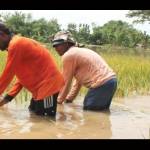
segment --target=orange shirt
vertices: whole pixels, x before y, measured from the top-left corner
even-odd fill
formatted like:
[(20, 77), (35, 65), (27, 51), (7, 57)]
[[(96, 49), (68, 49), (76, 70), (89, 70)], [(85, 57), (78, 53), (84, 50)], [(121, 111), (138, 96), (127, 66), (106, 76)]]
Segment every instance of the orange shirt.
[(47, 49), (39, 43), (31, 39), (23, 37), (18, 36), (14, 36), (10, 42), (8, 48), (8, 56), (6, 65), (4, 70), (0, 78), (0, 94), (2, 94), (12, 80), (15, 74), (18, 80), (8, 94), (9, 95), (15, 97), (20, 90), (24, 87), (29, 90), (32, 94), (33, 98), (39, 100), (51, 95), (55, 93), (60, 91), (60, 90), (64, 84), (64, 80), (63, 77), (58, 69), (56, 64), (53, 58)]

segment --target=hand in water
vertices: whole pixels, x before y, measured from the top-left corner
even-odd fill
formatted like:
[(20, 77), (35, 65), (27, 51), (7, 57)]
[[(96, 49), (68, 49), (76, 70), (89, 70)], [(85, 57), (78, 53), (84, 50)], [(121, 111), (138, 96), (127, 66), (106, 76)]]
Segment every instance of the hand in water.
[(65, 101), (61, 101), (58, 99), (57, 98), (57, 103), (60, 104), (64, 103), (62, 102), (68, 103), (72, 103), (73, 101), (74, 100), (65, 99)]
[(2, 96), (0, 96), (0, 107), (7, 103), (7, 100), (6, 102)]
[(64, 101), (59, 101), (57, 100), (58, 105), (59, 104), (62, 104), (63, 102)]
[(72, 103), (72, 100), (67, 99), (66, 98), (65, 103)]

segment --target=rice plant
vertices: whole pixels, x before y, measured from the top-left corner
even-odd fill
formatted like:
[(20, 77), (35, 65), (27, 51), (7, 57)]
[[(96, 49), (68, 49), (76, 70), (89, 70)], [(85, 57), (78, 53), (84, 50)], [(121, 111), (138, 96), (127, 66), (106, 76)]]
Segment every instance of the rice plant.
[[(100, 52), (99, 53), (114, 70), (116, 72), (118, 80), (118, 87), (115, 96), (117, 97), (121, 97), (128, 96), (134, 94), (146, 95), (150, 93), (150, 56), (136, 55), (124, 54), (107, 52), (107, 53), (98, 51)], [(17, 95), (16, 99), (23, 102), (24, 101), (30, 100), (32, 94), (25, 89), (24, 89)], [(3, 70), (6, 63), (7, 52), (0, 52), (0, 74), (1, 74)], [(57, 64), (60, 69), (61, 70), (62, 70), (62, 66), (61, 57), (59, 56), (58, 55), (53, 48), (49, 48), (56, 61)], [(88, 91), (87, 90), (86, 88), (82, 88), (79, 94), (84, 94)], [(14, 81), (12, 81), (9, 87), (7, 88), (9, 88)]]

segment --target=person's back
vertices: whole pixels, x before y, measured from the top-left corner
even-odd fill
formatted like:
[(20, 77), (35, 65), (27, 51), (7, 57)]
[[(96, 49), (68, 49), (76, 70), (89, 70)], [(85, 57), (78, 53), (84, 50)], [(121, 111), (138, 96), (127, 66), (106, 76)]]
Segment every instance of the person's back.
[(48, 50), (38, 42), (32, 39), (31, 39), (24, 37), (18, 36), (14, 36), (11, 34), (6, 26), (2, 24), (0, 24), (2, 34), (0, 36), (0, 46), (3, 50), (7, 50), (8, 52), (7, 62), (4, 70), (0, 78), (0, 94), (2, 94), (12, 80), (15, 75), (17, 77), (17, 81), (8, 93), (9, 94), (6, 94), (4, 98), (0, 100), (0, 106), (2, 106), (7, 103), (11, 101), (20, 91), (24, 86), (27, 89), (32, 93), (32, 97), (29, 109), (39, 115), (43, 115), (47, 114), (51, 116), (55, 116), (56, 115), (57, 103), (57, 97), (60, 90), (64, 84), (64, 80), (62, 75), (58, 69), (53, 57), (52, 56)]
[(8, 56), (12, 61), (12, 58), (14, 58), (12, 66), (12, 70), (19, 80), (22, 85), (30, 91), (32, 92), (34, 98), (37, 99), (41, 99), (55, 93), (59, 91), (63, 84), (63, 79), (61, 74), (58, 69), (54, 60), (49, 51), (43, 46), (39, 43), (33, 40), (28, 38), (15, 36), (11, 41), (8, 48)]
[[(112, 70), (101, 56), (95, 52), (91, 50), (86, 48), (81, 48), (72, 46), (62, 57), (63, 63), (65, 64), (64, 68), (68, 68), (70, 65), (73, 69), (72, 70), (75, 77), (79, 82), (81, 84), (89, 88), (94, 88), (101, 85), (105, 82), (112, 78), (114, 75), (115, 77), (115, 72)], [(66, 73), (66, 78), (68, 78), (68, 74), (71, 74), (71, 71), (70, 73)]]

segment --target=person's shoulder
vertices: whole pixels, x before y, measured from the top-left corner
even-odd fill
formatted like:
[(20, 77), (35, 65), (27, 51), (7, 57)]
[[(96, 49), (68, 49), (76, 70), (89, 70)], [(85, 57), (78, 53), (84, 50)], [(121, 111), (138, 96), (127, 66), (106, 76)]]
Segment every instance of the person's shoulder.
[(28, 43), (30, 43), (28, 42), (32, 40), (31, 39), (23, 36), (17, 36), (16, 41), (16, 42), (18, 45), (22, 45)]
[(24, 48), (34, 45), (39, 45), (41, 44), (33, 39), (27, 37), (21, 36), (16, 36), (13, 41), (13, 46), (14, 44), (17, 48), (21, 48), (19, 47)]
[(76, 48), (75, 47), (71, 47), (68, 51), (66, 51), (62, 57), (62, 60), (65, 61), (71, 61), (75, 58), (76, 54)]
[(14, 52), (15, 50), (18, 51), (20, 49), (26, 49), (26, 47), (28, 47), (30, 42), (29, 41), (31, 40), (27, 38), (19, 35), (15, 35), (15, 37), (14, 35), (10, 42), (8, 47), (8, 51), (10, 52)]
[(72, 57), (76, 55), (78, 47), (70, 47), (72, 48), (68, 48), (70, 49), (64, 53), (63, 57)]
[(71, 52), (75, 52), (81, 49), (82, 48), (80, 48), (76, 46), (72, 46), (69, 50)]
[(76, 55), (79, 53), (80, 53), (80, 50), (81, 52), (83, 48), (79, 48), (79, 47), (74, 46), (72, 47), (67, 51), (69, 55), (75, 56)]
[(12, 48), (16, 47), (18, 45), (24, 41), (24, 37), (16, 35), (14, 36), (13, 37), (10, 42), (9, 47)]
[(73, 46), (75, 47), (71, 47), (71, 50), (77, 52), (83, 51), (86, 50), (91, 50), (89, 48), (83, 47), (79, 47)]
[(9, 52), (15, 49), (17, 44), (18, 44), (18, 42), (20, 39), (20, 37), (16, 35), (14, 35), (11, 40), (8, 46), (8, 52)]

